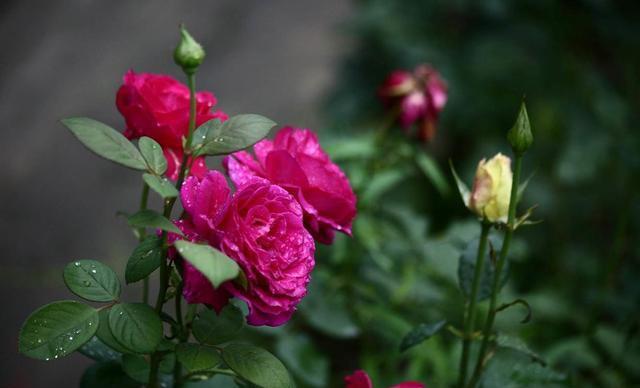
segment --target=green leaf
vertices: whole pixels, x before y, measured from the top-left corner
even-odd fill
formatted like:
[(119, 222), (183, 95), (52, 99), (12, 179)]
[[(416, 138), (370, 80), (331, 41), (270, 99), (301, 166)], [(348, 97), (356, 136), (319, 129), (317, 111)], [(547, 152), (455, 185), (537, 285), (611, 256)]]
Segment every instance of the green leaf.
[(418, 150), (415, 154), (415, 159), (418, 166), (424, 174), (432, 183), (441, 195), (445, 196), (450, 192), (450, 188), (445, 177), (440, 168), (434, 159), (424, 152)]
[(211, 345), (216, 345), (233, 340), (244, 326), (244, 317), (240, 309), (233, 305), (229, 304), (222, 309), (219, 315), (211, 310), (204, 310), (200, 312), (198, 316), (193, 322), (192, 327), (195, 338), (201, 343)]
[(90, 301), (101, 302), (107, 302), (115, 300), (120, 296), (121, 286), (117, 276), (113, 270), (107, 266), (95, 260), (80, 260), (67, 264), (63, 273), (64, 282), (71, 291), (78, 296)]
[(306, 322), (314, 328), (330, 336), (340, 338), (351, 338), (355, 337), (360, 333), (360, 329), (354, 321), (347, 306), (347, 302), (343, 294), (334, 292), (322, 292), (328, 288), (323, 282), (327, 282), (321, 277), (316, 277), (309, 287), (307, 296), (303, 299), (300, 305), (300, 311)]
[(109, 313), (109, 327), (113, 335), (118, 342), (127, 348), (139, 353), (148, 353), (153, 352), (161, 341), (163, 332), (162, 321), (151, 307), (145, 304), (139, 303), (123, 303), (114, 305)]
[(238, 264), (233, 260), (220, 251), (210, 246), (192, 243), (182, 240), (173, 243), (182, 257), (191, 264), (211, 282), (214, 288), (218, 288), (223, 282), (236, 278), (239, 274), (240, 270)]
[(111, 309), (103, 309), (99, 311), (99, 326), (97, 330), (96, 335), (104, 344), (115, 351), (119, 353), (130, 353), (133, 351), (127, 348), (118, 342), (113, 335), (109, 326), (109, 313)]
[(141, 137), (138, 142), (138, 146), (151, 172), (157, 175), (163, 175), (167, 169), (167, 162), (165, 157), (163, 153), (162, 147), (154, 140), (148, 137)]
[(370, 178), (362, 195), (362, 203), (372, 203), (378, 200), (385, 193), (397, 187), (399, 183), (410, 175), (410, 169), (402, 168), (396, 168), (378, 172)]
[(108, 361), (93, 364), (86, 370), (82, 376), (80, 383), (80, 388), (112, 388), (116, 387), (121, 388), (137, 388), (141, 385), (127, 376), (122, 369), (119, 362), (115, 361)]
[(189, 373), (208, 370), (216, 366), (221, 360), (216, 350), (212, 348), (197, 344), (189, 343), (181, 343), (176, 346), (176, 355), (177, 359), (187, 371)]
[(44, 306), (37, 310), (28, 317), (21, 329), (19, 335), (19, 352), (29, 357), (46, 361), (63, 357), (77, 349), (89, 340), (97, 330), (99, 320), (97, 310), (84, 304), (74, 301), (59, 301)]
[(152, 210), (146, 209), (138, 212), (128, 217), (128, 222), (131, 227), (138, 228), (156, 228), (177, 234), (183, 236), (182, 232), (169, 220), (165, 217)]
[(264, 388), (281, 388), (294, 387), (289, 374), (280, 360), (264, 349), (247, 344), (241, 343), (232, 343), (223, 348), (222, 355), (225, 362), (229, 367), (241, 377), (251, 383)]
[(156, 235), (149, 235), (135, 248), (128, 261), (125, 272), (125, 279), (127, 284), (135, 282), (144, 279), (156, 270), (160, 265), (162, 261), (162, 239)]
[(542, 357), (528, 347), (528, 345), (520, 338), (503, 334), (498, 334), (496, 341), (497, 346), (503, 348), (511, 349), (517, 351), (526, 355), (530, 357), (534, 361), (539, 363), (543, 366), (546, 366), (546, 363)]
[(442, 320), (437, 322), (429, 324), (424, 323), (417, 326), (408, 333), (402, 340), (400, 346), (400, 351), (403, 352), (410, 348), (423, 342), (431, 337), (441, 330), (445, 325), (447, 320)]
[(307, 335), (289, 333), (281, 336), (276, 344), (276, 353), (294, 375), (302, 380), (307, 384), (314, 387), (328, 387), (329, 362), (328, 358), (316, 349), (313, 343)]
[[(460, 288), (466, 298), (470, 297), (478, 249), (479, 238), (476, 238), (469, 242), (460, 257), (458, 269), (458, 280)], [(495, 273), (495, 266), (490, 254), (492, 246), (494, 250), (494, 256), (498, 257), (502, 242), (496, 236), (490, 235), (489, 240), (490, 244), (487, 244), (485, 255), (485, 262), (483, 274), (481, 275), (477, 298), (478, 302), (486, 299), (490, 297)], [(507, 259), (501, 275), (500, 289), (507, 283), (510, 265), (509, 261)]]
[(222, 155), (238, 151), (249, 147), (265, 137), (276, 124), (275, 122), (265, 117), (254, 114), (242, 114), (231, 117), (223, 123), (218, 120), (209, 120), (198, 128), (194, 134), (194, 148), (196, 149), (195, 156), (208, 155)]
[(484, 388), (534, 388), (543, 387), (547, 388), (560, 387), (566, 387), (566, 376), (540, 364), (531, 362), (530, 356), (511, 349), (498, 348), (494, 357), (490, 359), (480, 384)]
[(179, 193), (175, 187), (173, 183), (166, 178), (150, 174), (144, 173), (143, 178), (144, 182), (164, 199), (177, 197)]
[(79, 352), (87, 357), (99, 362), (103, 361), (107, 361), (118, 360), (122, 355), (121, 353), (114, 350), (108, 346), (103, 342), (96, 336), (94, 336), (86, 343), (79, 348), (78, 351)]
[(326, 152), (331, 155), (331, 159), (335, 162), (343, 160), (362, 160), (374, 156), (379, 151), (375, 144), (374, 140), (372, 136), (366, 135), (367, 136), (348, 137), (340, 138), (325, 147)]
[(455, 169), (451, 160), (449, 160), (450, 168), (458, 189), (460, 195), (462, 199), (465, 206), (469, 207), (470, 195), (470, 191), (466, 184), (461, 179), (458, 175)]
[(515, 305), (519, 304), (526, 308), (527, 312), (525, 316), (521, 321), (522, 324), (528, 323), (531, 319), (532, 315), (532, 310), (529, 304), (526, 300), (520, 298), (510, 302), (502, 305), (496, 308), (496, 313), (507, 309)]
[(92, 119), (79, 117), (60, 120), (85, 146), (95, 153), (102, 157), (130, 168), (140, 170), (146, 170), (146, 163), (143, 157), (135, 146), (119, 132), (112, 128), (102, 123)]
[(143, 383), (147, 383), (149, 380), (150, 366), (148, 362), (142, 356), (133, 354), (125, 354), (122, 358), (122, 368), (126, 375), (138, 382)]

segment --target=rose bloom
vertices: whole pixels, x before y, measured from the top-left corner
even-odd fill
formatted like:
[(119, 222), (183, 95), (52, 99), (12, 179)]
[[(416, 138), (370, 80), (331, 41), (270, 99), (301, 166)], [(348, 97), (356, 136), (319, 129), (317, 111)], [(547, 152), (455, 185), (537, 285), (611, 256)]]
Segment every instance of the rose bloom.
[(317, 136), (311, 130), (286, 127), (280, 129), (273, 140), (262, 140), (254, 146), (255, 158), (246, 151), (237, 152), (225, 158), (223, 163), (233, 181), (237, 186), (242, 187), (255, 176), (262, 177), (284, 188), (298, 200), (304, 212), (304, 221), (307, 228), (318, 242), (329, 244), (333, 242), (335, 230), (351, 235), (352, 222), (356, 214), (356, 197), (345, 174), (330, 159), (320, 146)]
[(181, 198), (187, 217), (177, 224), (190, 240), (207, 242), (220, 250), (239, 264), (249, 282), (246, 289), (229, 280), (217, 289), (197, 270), (185, 262), (184, 281), (184, 297), (190, 303), (204, 303), (220, 311), (232, 295), (246, 301), (249, 308), (248, 324), (278, 326), (288, 321), (307, 291), (307, 287), (314, 264), (314, 240), (303, 225), (303, 212), (299, 204), (286, 190), (261, 178), (254, 177), (231, 196), (224, 176), (216, 171), (210, 171), (201, 179), (191, 176), (185, 181), (181, 191)]
[[(162, 146), (168, 165), (166, 175), (171, 179), (176, 180), (182, 163), (183, 153), (183, 140), (188, 134), (190, 107), (190, 97), (188, 87), (169, 76), (144, 73), (135, 73), (130, 69), (123, 78), (123, 84), (117, 92), (116, 105), (120, 113), (124, 116), (126, 124), (125, 136), (129, 139), (136, 139), (143, 136), (151, 137)], [(216, 118), (223, 121), (228, 118), (224, 112), (212, 110), (217, 101), (213, 94), (209, 92), (197, 92), (196, 97), (196, 127), (209, 120)], [(192, 164), (190, 174), (202, 177), (207, 170), (203, 158), (197, 158)]]
[[(345, 388), (373, 388), (372, 382), (370, 378), (366, 372), (362, 370), (356, 370), (353, 374), (345, 377), (344, 380), (345, 384)], [(401, 383), (388, 388), (427, 388), (424, 384), (414, 381), (409, 381)]]
[(510, 198), (512, 186), (512, 180), (511, 159), (508, 157), (499, 153), (489, 160), (483, 159), (479, 162), (474, 180), (473, 186), (468, 200), (467, 207), (479, 216), (491, 222), (505, 222), (507, 221)]
[(417, 137), (423, 141), (430, 141), (435, 134), (437, 120), (447, 101), (447, 85), (436, 70), (429, 65), (420, 65), (412, 72), (400, 70), (393, 71), (387, 78), (379, 90), (379, 94), (384, 104), (390, 108), (398, 110), (398, 120), (401, 126), (407, 129), (416, 124), (418, 125)]

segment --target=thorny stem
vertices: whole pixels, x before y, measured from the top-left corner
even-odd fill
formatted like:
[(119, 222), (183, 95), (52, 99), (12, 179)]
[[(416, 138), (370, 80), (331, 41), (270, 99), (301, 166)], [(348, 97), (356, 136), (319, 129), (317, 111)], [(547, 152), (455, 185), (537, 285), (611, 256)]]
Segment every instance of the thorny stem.
[(463, 348), (460, 361), (458, 386), (462, 388), (466, 382), (467, 374), (467, 368), (471, 343), (471, 335), (475, 328), (475, 320), (477, 300), (477, 295), (481, 278), (484, 272), (484, 261), (488, 235), (491, 228), (491, 224), (483, 220), (475, 265), (474, 276), (472, 281), (472, 285), (468, 307), (465, 313), (463, 331), (464, 335), (463, 340)]
[(513, 178), (509, 205), (507, 227), (499, 257), (494, 275), (488, 313), (483, 332), (483, 338), (472, 377), (468, 385), (469, 388), (475, 387), (479, 380), (486, 360), (486, 356), (490, 339), (490, 334), (493, 328), (494, 320), (495, 322), (497, 296), (503, 269), (505, 264), (514, 230), (515, 228), (517, 197), (522, 161), (522, 153), (516, 153), (515, 158)]

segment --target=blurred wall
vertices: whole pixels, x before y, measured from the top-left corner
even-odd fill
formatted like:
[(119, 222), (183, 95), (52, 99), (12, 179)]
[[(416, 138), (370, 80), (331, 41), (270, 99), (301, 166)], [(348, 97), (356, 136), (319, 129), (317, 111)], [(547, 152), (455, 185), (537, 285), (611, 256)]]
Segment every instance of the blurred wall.
[[(123, 74), (129, 69), (182, 76), (170, 56), (178, 37), (177, 26), (182, 21), (207, 50), (207, 59), (198, 74), (197, 88), (213, 91), (219, 99), (219, 107), (230, 114), (249, 112), (263, 114), (282, 124), (317, 127), (316, 105), (326, 90), (332, 87), (334, 70), (338, 56), (350, 47), (337, 33), (336, 27), (349, 16), (351, 10), (346, 0), (236, 1), (109, 1), (87, 0), (53, 1), (3, 1), (0, 5), (0, 120), (2, 126), (0, 132), (0, 240), (4, 249), (0, 265), (0, 294), (2, 298), (4, 325), (0, 338), (0, 386), (19, 387), (75, 387), (88, 361), (78, 354), (48, 364), (17, 355), (17, 334), (22, 321), (36, 308), (53, 300), (74, 298), (63, 286), (61, 272), (65, 263), (78, 258), (93, 258), (107, 262), (121, 272), (135, 242), (123, 220), (115, 216), (115, 211), (135, 211), (141, 185), (137, 174), (95, 157), (80, 145), (56, 120), (70, 116), (90, 116), (122, 129), (123, 121), (115, 107), (115, 94)], [(137, 289), (133, 286), (128, 298), (138, 298)]]

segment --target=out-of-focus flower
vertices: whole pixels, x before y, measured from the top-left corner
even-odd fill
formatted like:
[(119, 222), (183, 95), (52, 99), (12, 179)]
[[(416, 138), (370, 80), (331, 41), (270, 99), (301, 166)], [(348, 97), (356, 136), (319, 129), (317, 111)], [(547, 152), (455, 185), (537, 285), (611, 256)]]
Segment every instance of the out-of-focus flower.
[(318, 242), (329, 244), (333, 242), (335, 230), (350, 234), (353, 220), (356, 214), (356, 197), (345, 174), (330, 159), (322, 149), (314, 132), (308, 129), (300, 129), (285, 127), (278, 132), (274, 140), (262, 140), (254, 146), (255, 158), (246, 151), (237, 152), (225, 158), (223, 163), (234, 183), (241, 188), (255, 176), (262, 177), (284, 188), (298, 200), (304, 212), (304, 221), (307, 228)]
[[(362, 370), (356, 370), (353, 374), (345, 377), (344, 380), (345, 384), (345, 388), (373, 388), (372, 382), (370, 378), (366, 372)], [(424, 384), (414, 381), (408, 381), (397, 384), (389, 388), (427, 388)]]
[(391, 109), (397, 110), (398, 120), (401, 126), (408, 129), (416, 123), (418, 127), (417, 136), (422, 141), (430, 141), (435, 134), (437, 119), (447, 100), (447, 85), (440, 75), (432, 66), (424, 64), (415, 68), (413, 72), (402, 70), (393, 71), (387, 78), (379, 90), (379, 94), (385, 105)]
[[(144, 136), (152, 138), (161, 145), (169, 162), (166, 175), (172, 179), (176, 180), (182, 162), (183, 148), (183, 140), (188, 133), (190, 103), (189, 90), (187, 86), (168, 76), (144, 73), (135, 73), (130, 69), (123, 78), (123, 84), (117, 92), (116, 103), (119, 112), (124, 116), (126, 124), (125, 136), (129, 139), (134, 139)], [(216, 118), (223, 121), (227, 119), (227, 115), (221, 111), (212, 111), (217, 101), (211, 92), (198, 92), (196, 96), (197, 106), (196, 125), (198, 126), (209, 120)], [(203, 159), (198, 159), (192, 162), (192, 174), (205, 172), (198, 166), (204, 166)]]
[(370, 378), (367, 373), (362, 370), (357, 370), (351, 375), (349, 375), (344, 378), (345, 388), (372, 388), (373, 386), (372, 382)]
[(244, 300), (249, 307), (248, 324), (278, 326), (288, 321), (306, 292), (311, 272), (314, 266), (314, 255), (315, 247), (313, 239), (304, 226), (302, 209), (295, 199), (284, 189), (261, 178), (254, 177), (231, 196), (224, 176), (216, 171), (209, 171), (202, 180), (195, 177), (188, 177), (181, 190), (181, 197), (187, 216), (177, 224), (189, 239), (204, 241), (219, 249), (238, 263), (247, 277), (247, 289), (228, 281), (215, 290), (202, 274), (186, 263), (184, 295), (189, 303), (206, 303), (218, 311), (226, 304), (229, 297), (234, 296)]
[(513, 177), (511, 167), (511, 159), (508, 157), (499, 153), (489, 160), (483, 159), (479, 162), (474, 180), (473, 186), (468, 200), (467, 207), (479, 216), (491, 222), (506, 222), (507, 220)]

